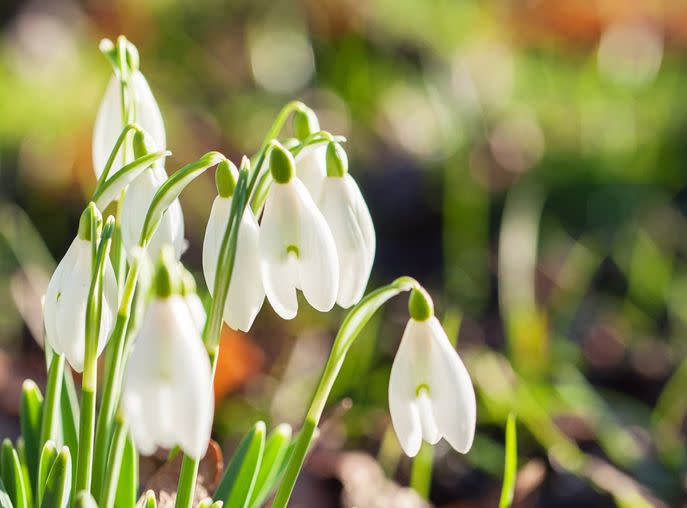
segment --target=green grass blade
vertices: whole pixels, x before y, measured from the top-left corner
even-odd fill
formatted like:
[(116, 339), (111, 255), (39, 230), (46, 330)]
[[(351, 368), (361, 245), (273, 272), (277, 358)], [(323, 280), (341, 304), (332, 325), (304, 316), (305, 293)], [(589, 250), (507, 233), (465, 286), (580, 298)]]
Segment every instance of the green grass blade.
[(115, 501), (115, 508), (130, 508), (136, 504), (138, 493), (138, 455), (130, 435), (126, 438), (120, 471), (119, 479)]
[(48, 369), (48, 375), (45, 398), (43, 406), (40, 436), (41, 448), (49, 439), (57, 443), (62, 439), (60, 421), (60, 415), (65, 358), (64, 355), (53, 354)]
[(21, 472), (26, 495), (27, 502), (29, 506), (33, 506), (33, 484), (28, 470), (26, 450), (25, 442), (22, 436), (17, 439), (16, 448), (19, 459)]
[(510, 508), (512, 504), (515, 490), (517, 471), (517, 445), (516, 418), (514, 414), (510, 413), (507, 420), (506, 427), (505, 457), (504, 472), (504, 476), (499, 504), (499, 508)]
[(1, 475), (5, 482), (7, 492), (15, 508), (29, 508), (27, 494), (18, 454), (9, 439), (5, 439), (2, 444), (2, 449), (0, 453), (0, 460), (2, 464), (1, 471)]
[(63, 447), (57, 456), (48, 474), (44, 493), (40, 507), (43, 508), (66, 508), (69, 502), (69, 498), (71, 490), (72, 470), (70, 453), (68, 447)]
[(39, 462), (36, 495), (36, 506), (40, 507), (44, 493), (48, 475), (54, 463), (57, 458), (58, 452), (57, 448), (54, 442), (50, 440), (46, 442), (43, 447)]
[(43, 405), (43, 397), (37, 385), (31, 380), (25, 380), (22, 387), (20, 407), (20, 421), (21, 433), (24, 440), (25, 454), (26, 465), (30, 481), (30, 485), (34, 491), (37, 484), (38, 464), (42, 447), (41, 438), (41, 428)]
[(271, 432), (266, 441), (258, 475), (253, 490), (250, 502), (248, 506), (252, 508), (256, 508), (262, 505), (275, 487), (281, 473), (287, 456), (292, 435), (291, 425), (283, 424), (278, 426)]
[(0, 508), (13, 508), (13, 506), (11, 500), (7, 491), (1, 479), (0, 480)]
[(223, 501), (226, 508), (242, 508), (248, 506), (258, 474), (265, 444), (265, 437), (266, 431), (264, 422), (258, 421), (243, 439), (229, 464), (222, 480), (214, 496), (214, 500)]

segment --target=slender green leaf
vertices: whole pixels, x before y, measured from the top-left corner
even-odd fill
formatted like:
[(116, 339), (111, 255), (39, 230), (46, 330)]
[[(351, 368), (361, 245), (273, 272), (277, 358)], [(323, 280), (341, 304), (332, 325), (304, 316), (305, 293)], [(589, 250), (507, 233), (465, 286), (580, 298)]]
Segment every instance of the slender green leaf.
[(40, 440), (41, 446), (49, 440), (57, 442), (62, 439), (60, 431), (60, 409), (65, 359), (64, 355), (52, 354), (51, 360), (49, 364), (45, 399), (43, 405), (42, 417), (40, 435)]
[(154, 196), (145, 218), (141, 233), (140, 243), (144, 245), (148, 242), (159, 223), (163, 215), (167, 209), (178, 197), (182, 191), (190, 182), (201, 174), (210, 167), (214, 166), (224, 159), (223, 155), (217, 152), (209, 152), (196, 161), (185, 166), (178, 170), (170, 177), (165, 182), (158, 190)]
[(106, 475), (103, 493), (100, 498), (100, 503), (103, 508), (111, 508), (114, 506), (121, 469), (124, 450), (126, 446), (127, 430), (122, 421), (118, 419), (111, 442), (109, 452)]
[(80, 491), (76, 496), (74, 500), (74, 508), (99, 508), (95, 500), (91, 494), (87, 491)]
[(33, 484), (29, 472), (27, 462), (26, 448), (24, 439), (21, 435), (17, 440), (16, 444), (16, 448), (19, 459), (23, 483), (25, 490), (28, 506), (33, 506)]
[(157, 508), (157, 504), (155, 494), (155, 492), (151, 490), (148, 490), (145, 495), (144, 506), (144, 508)]
[(263, 504), (271, 493), (275, 486), (281, 472), (286, 459), (291, 441), (292, 433), (291, 425), (286, 424), (281, 424), (271, 432), (266, 441), (258, 475), (254, 486), (249, 505), (252, 508), (257, 508)]
[(9, 495), (1, 479), (0, 480), (0, 508), (13, 508), (13, 506)]
[(517, 470), (517, 445), (516, 422), (516, 418), (514, 414), (510, 413), (507, 418), (506, 429), (504, 472), (504, 476), (499, 504), (499, 508), (510, 508), (512, 504), (515, 490)]
[(56, 445), (53, 441), (49, 440), (44, 444), (39, 462), (39, 465), (36, 494), (36, 506), (40, 506), (42, 501), (49, 472), (57, 458), (58, 452)]
[(2, 462), (1, 475), (5, 482), (7, 492), (15, 508), (29, 508), (27, 494), (18, 454), (9, 439), (5, 439), (2, 444), (0, 461)]
[(228, 466), (224, 476), (214, 496), (215, 500), (223, 501), (227, 508), (242, 508), (248, 506), (259, 471), (265, 444), (265, 438), (266, 430), (264, 422), (259, 421), (251, 429), (241, 442)]
[(71, 484), (72, 470), (70, 453), (68, 448), (63, 447), (58, 454), (48, 474), (44, 493), (41, 504), (41, 508), (66, 508), (68, 504), (71, 490)]
[(113, 200), (117, 199), (121, 191), (154, 163), (159, 160), (170, 155), (170, 151), (159, 151), (151, 153), (145, 155), (124, 166), (100, 186), (93, 195), (92, 200), (100, 210), (104, 210)]
[[(62, 384), (60, 402), (61, 423), (62, 437), (62, 444), (71, 450), (78, 451), (78, 422), (80, 418), (80, 412), (78, 399), (72, 374), (70, 369), (65, 369), (62, 379)], [(76, 461), (72, 461), (72, 479), (75, 483), (76, 477)]]
[(24, 439), (26, 458), (26, 463), (31, 483), (29, 484), (35, 489), (38, 470), (39, 455), (41, 451), (41, 426), (43, 406), (43, 397), (37, 385), (31, 380), (25, 380), (22, 387), (22, 391), (20, 407), (20, 420), (21, 432)]
[(115, 508), (130, 508), (136, 504), (138, 492), (138, 457), (136, 449), (129, 434), (126, 440), (120, 470), (119, 480), (115, 500)]

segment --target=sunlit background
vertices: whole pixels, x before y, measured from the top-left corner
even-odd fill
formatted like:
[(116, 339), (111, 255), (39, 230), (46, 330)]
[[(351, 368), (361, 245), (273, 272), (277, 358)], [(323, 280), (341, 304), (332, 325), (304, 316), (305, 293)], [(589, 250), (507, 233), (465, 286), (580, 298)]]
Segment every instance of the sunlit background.
[[(430, 499), (439, 507), (495, 507), (503, 470), (503, 425), (510, 410), (518, 414), (520, 469), (516, 499), (521, 507), (683, 506), (686, 498), (687, 324), (687, 4), (676, 0), (393, 0), (209, 1), (133, 0), (112, 2), (2, 0), (0, 12), (0, 435), (16, 436), (19, 386), (26, 375), (42, 383), (40, 298), (53, 267), (75, 235), (79, 215), (94, 186), (90, 142), (95, 113), (112, 70), (97, 49), (99, 39), (124, 34), (138, 46), (143, 70), (157, 98), (168, 128), (169, 172), (214, 148), (235, 160), (255, 152), (281, 105), (297, 97), (315, 109), (325, 130), (346, 136), (351, 169), (360, 184), (376, 226), (378, 242), (371, 287), (405, 273), (416, 277), (434, 293), (437, 311), (472, 374), (478, 394), (478, 432), (472, 452), (462, 457), (443, 444), (437, 447)], [(363, 477), (342, 466), (352, 450), (367, 452), (391, 480), (407, 486), (411, 463), (402, 456), (390, 426), (387, 404), (388, 373), (407, 315), (400, 299), (373, 320), (351, 353), (329, 405), (319, 443), (296, 492), (294, 507), (397, 506), (383, 496), (375, 462), (366, 463)], [(322, 315), (304, 305), (296, 321), (283, 322), (265, 305), (250, 336), (224, 331), (218, 372), (215, 438), (228, 454), (255, 419), (299, 426), (343, 312)], [(206, 295), (200, 268), (202, 237), (215, 190), (211, 175), (195, 181), (182, 197), (189, 248), (184, 257)]]

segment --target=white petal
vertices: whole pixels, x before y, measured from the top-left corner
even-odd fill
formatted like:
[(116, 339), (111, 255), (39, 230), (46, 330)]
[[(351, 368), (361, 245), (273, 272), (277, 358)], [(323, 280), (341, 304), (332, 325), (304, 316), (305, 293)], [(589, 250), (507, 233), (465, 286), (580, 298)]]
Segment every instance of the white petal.
[(368, 209), (357, 185), (350, 175), (346, 174), (343, 178), (327, 177), (323, 183), (319, 205), (335, 240), (339, 262), (339, 286), (337, 303), (346, 309), (359, 301), (363, 296), (373, 264), (375, 248), (375, 236), (373, 224)]
[(431, 401), (425, 389), (419, 389), (417, 397), (417, 405), (421, 423), (423, 439), (434, 446), (442, 437), (436, 423)]
[(185, 295), (185, 302), (190, 312), (195, 326), (198, 332), (202, 333), (207, 317), (205, 309), (199, 296), (195, 293)]
[(79, 243), (75, 239), (71, 244), (66, 253), (56, 268), (49, 282), (43, 302), (45, 328), (46, 330), (46, 339), (52, 348), (57, 351), (63, 351), (57, 327), (57, 311), (58, 303), (61, 298), (64, 286), (65, 280), (69, 280), (78, 258)]
[(317, 201), (319, 199), (321, 187), (326, 175), (326, 151), (327, 143), (325, 142), (308, 146), (300, 151), (295, 157), (296, 171), (296, 175), (303, 183), (313, 199)]
[(210, 437), (214, 405), (213, 400), (211, 370), (207, 352), (197, 331), (182, 326), (175, 337), (175, 342), (171, 344), (172, 362), (172, 388), (174, 395), (174, 402), (171, 406), (173, 411), (173, 418), (176, 441), (185, 453), (197, 459), (202, 458), (207, 448)]
[(403, 336), (392, 366), (389, 383), (389, 406), (392, 423), (396, 434), (403, 450), (408, 456), (413, 457), (418, 453), (422, 440), (422, 427), (416, 399), (416, 388), (417, 384), (414, 378), (413, 361), (413, 350), (411, 342), (407, 338), (407, 331)]
[(164, 124), (159, 107), (149, 86), (146, 79), (140, 71), (135, 71), (132, 75), (132, 87), (136, 95), (136, 123), (142, 127), (154, 140), (158, 150), (165, 150), (166, 146), (166, 137)]
[(108, 341), (115, 324), (118, 308), (118, 291), (116, 279), (113, 267), (108, 256), (105, 262), (103, 277), (103, 295), (101, 317), (100, 327), (98, 339), (97, 355), (100, 355)]
[(323, 312), (330, 311), (335, 302), (338, 291), (339, 275), (339, 265), (334, 238), (324, 218), (303, 185), (298, 179), (294, 177), (288, 185), (292, 186), (300, 201), (299, 211), (298, 268), (298, 284), (308, 302), (316, 309)]
[(62, 293), (56, 304), (56, 318), (57, 340), (55, 344), (57, 352), (65, 354), (67, 360), (75, 371), (81, 372), (83, 368), (85, 344), (85, 324), (87, 300), (90, 287), (91, 270), (92, 264), (90, 242), (77, 238), (73, 241), (76, 245), (74, 253), (74, 264), (70, 273), (64, 273)]
[(296, 315), (298, 306), (296, 295), (296, 288), (298, 280), (297, 266), (293, 256), (288, 253), (287, 248), (291, 246), (299, 247), (299, 197), (290, 184), (273, 183), (266, 200), (259, 237), (259, 247), (261, 274), (264, 288), (267, 298), (274, 309), (283, 319), (293, 319)]
[[(121, 113), (121, 103), (119, 79), (114, 75), (109, 82), (99, 108), (96, 118), (93, 135), (92, 146), (93, 165), (96, 176), (99, 177), (102, 172), (117, 139), (123, 128)], [(112, 169), (115, 170), (123, 165), (120, 151), (120, 155), (116, 158)]]
[[(256, 316), (263, 304), (265, 297), (265, 293), (261, 278), (260, 263), (258, 255), (260, 230), (252, 211), (246, 209), (240, 225), (236, 257), (224, 311), (224, 319), (231, 328), (245, 331), (249, 331)], [(232, 199), (218, 196), (213, 203), (204, 239), (203, 254), (203, 269), (207, 286), (211, 294), (214, 290), (215, 273), (219, 252), (229, 216)]]
[(453, 448), (462, 453), (466, 453), (471, 448), (474, 436), (476, 423), (476, 404), (474, 388), (468, 372), (458, 354), (451, 345), (444, 330), (435, 316), (425, 322), (433, 341), (429, 354), (431, 354), (431, 368), (430, 395), (438, 428), (440, 432)]
[[(128, 253), (138, 244), (145, 217), (154, 195), (168, 177), (162, 167), (154, 167), (146, 171), (129, 185), (122, 207), (122, 238)], [(164, 245), (171, 244), (174, 248), (175, 255), (177, 259), (181, 257), (184, 239), (184, 228), (183, 215), (179, 201), (175, 200), (162, 217), (156, 229), (146, 250), (150, 259), (156, 262)]]

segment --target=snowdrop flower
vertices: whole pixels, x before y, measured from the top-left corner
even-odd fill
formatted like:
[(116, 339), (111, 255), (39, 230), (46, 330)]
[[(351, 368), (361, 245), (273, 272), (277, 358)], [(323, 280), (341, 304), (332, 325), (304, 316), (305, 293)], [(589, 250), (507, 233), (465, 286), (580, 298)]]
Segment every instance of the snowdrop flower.
[(342, 308), (347, 308), (359, 301), (363, 295), (371, 271), (375, 253), (375, 231), (369, 211), (357, 184), (348, 172), (348, 163), (346, 153), (338, 143), (330, 142), (326, 148), (327, 166), (327, 176), (323, 182), (319, 202), (319, 207), (331, 231), (335, 241), (339, 263), (339, 285), (337, 302)]
[[(121, 88), (119, 76), (115, 75), (110, 80), (98, 111), (93, 134), (92, 153), (94, 169), (97, 177), (101, 174), (117, 139), (126, 123), (122, 117), (122, 111)], [(158, 105), (144, 76), (139, 70), (135, 69), (131, 72), (127, 90), (133, 98), (132, 105), (135, 115), (135, 120), (138, 125), (152, 136), (156, 146), (161, 150), (166, 149), (166, 139), (164, 123)], [(125, 164), (121, 149), (112, 168), (110, 176)]]
[(259, 250), (262, 279), (266, 295), (274, 310), (284, 319), (291, 319), (296, 316), (298, 308), (296, 290), (301, 289), (307, 301), (318, 311), (328, 311), (333, 307), (338, 293), (339, 269), (335, 242), (327, 223), (303, 184), (294, 174), (294, 163), (292, 155), (275, 141), (270, 152), (270, 166), (273, 182), (266, 199), (259, 240)]
[[(65, 355), (66, 359), (75, 371), (82, 372), (84, 367), (86, 310), (91, 281), (93, 263), (90, 226), (92, 214), (99, 214), (95, 207), (89, 206), (81, 216), (78, 234), (57, 267), (50, 280), (44, 300), (44, 318), (47, 341), (54, 351)], [(114, 271), (109, 258), (105, 262), (103, 278), (103, 290), (102, 311), (97, 346), (97, 355), (101, 354), (116, 320), (118, 292)]]
[(141, 453), (147, 455), (152, 454), (158, 447), (171, 448), (178, 445), (186, 454), (195, 459), (199, 459), (205, 454), (210, 436), (214, 408), (211, 371), (208, 355), (188, 307), (180, 293), (176, 263), (170, 250), (165, 248), (154, 278), (154, 296), (147, 309), (126, 370), (122, 396), (122, 408), (129, 423), (134, 442)]
[[(313, 199), (317, 202), (320, 195), (321, 188), (326, 175), (326, 154), (327, 142), (322, 142), (309, 145), (300, 150), (295, 157), (296, 175), (305, 186)], [(294, 131), (298, 139), (302, 141), (312, 134), (320, 130), (319, 123), (315, 114), (310, 108), (305, 107), (295, 112), (293, 121)]]
[(412, 458), (418, 453), (423, 439), (431, 444), (436, 444), (443, 436), (455, 450), (465, 454), (472, 446), (476, 422), (476, 402), (472, 382), (465, 367), (433, 312), (433, 307), (430, 297), (422, 289), (413, 289), (409, 302), (410, 319), (407, 325), (392, 367), (389, 385), (389, 405), (393, 427), (405, 453)]
[[(246, 207), (239, 228), (236, 256), (223, 314), (224, 320), (230, 327), (236, 330), (249, 331), (265, 299), (265, 293), (260, 276), (260, 264), (258, 256), (259, 228), (257, 221), (250, 207)], [(208, 290), (213, 294), (219, 254), (227, 225), (229, 220), (233, 194), (237, 176), (237, 169), (230, 161), (222, 161), (218, 166), (215, 174), (218, 194), (213, 203), (206, 229), (203, 246), (203, 271)]]
[[(144, 171), (129, 185), (122, 204), (121, 218), (122, 238), (128, 254), (138, 244), (146, 215), (149, 207), (156, 192), (167, 179), (167, 175), (161, 162), (156, 162), (152, 167)], [(162, 217), (146, 249), (150, 259), (155, 260), (159, 258), (162, 247), (167, 244), (172, 245), (176, 259), (180, 258), (184, 248), (184, 219), (180, 203), (177, 198), (170, 206)], [(136, 158), (140, 157), (157, 149), (152, 138), (144, 133), (135, 132), (133, 143)]]

